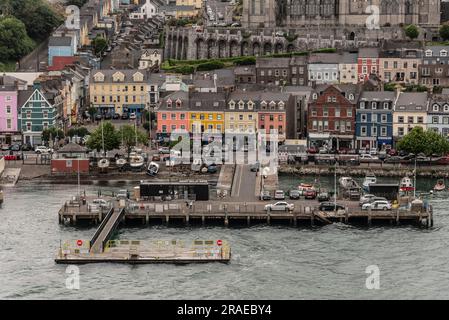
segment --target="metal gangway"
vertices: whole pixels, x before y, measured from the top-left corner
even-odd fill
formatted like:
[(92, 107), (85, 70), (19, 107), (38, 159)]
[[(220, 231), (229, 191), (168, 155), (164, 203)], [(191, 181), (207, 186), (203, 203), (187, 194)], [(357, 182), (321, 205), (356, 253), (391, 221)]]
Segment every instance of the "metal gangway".
[(125, 212), (125, 208), (121, 208), (120, 210), (115, 210), (112, 206), (108, 213), (99, 226), (90, 242), (90, 253), (99, 253), (103, 252), (107, 242), (109, 241), (113, 233), (118, 225), (120, 221), (123, 217)]

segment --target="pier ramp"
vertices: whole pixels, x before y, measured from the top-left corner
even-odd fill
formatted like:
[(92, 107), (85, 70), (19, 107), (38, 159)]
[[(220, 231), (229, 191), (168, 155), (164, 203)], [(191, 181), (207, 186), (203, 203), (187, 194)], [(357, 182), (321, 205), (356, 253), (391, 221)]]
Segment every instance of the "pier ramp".
[(99, 253), (103, 252), (106, 244), (110, 239), (112, 235), (120, 221), (124, 216), (125, 212), (125, 208), (115, 209), (112, 207), (98, 228), (90, 242), (90, 252), (95, 253)]

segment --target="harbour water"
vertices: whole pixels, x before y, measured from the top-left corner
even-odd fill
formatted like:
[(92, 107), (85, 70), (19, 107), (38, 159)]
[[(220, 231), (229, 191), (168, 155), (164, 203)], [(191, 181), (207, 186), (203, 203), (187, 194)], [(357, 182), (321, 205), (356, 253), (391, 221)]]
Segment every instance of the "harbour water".
[[(7, 299), (267, 299), (316, 299), (321, 298), (354, 299), (449, 299), (449, 279), (447, 275), (449, 234), (449, 192), (434, 195), (430, 200), (434, 207), (435, 226), (430, 229), (407, 226), (393, 226), (356, 227), (336, 223), (328, 226), (312, 228), (308, 227), (259, 226), (238, 228), (210, 227), (170, 227), (160, 226), (119, 229), (117, 239), (167, 239), (222, 239), (231, 242), (233, 256), (230, 264), (212, 264), (179, 266), (171, 265), (140, 265), (96, 264), (80, 266), (80, 290), (70, 290), (66, 288), (66, 266), (54, 264), (54, 258), (62, 239), (89, 239), (95, 231), (95, 227), (76, 227), (58, 225), (57, 212), (63, 202), (77, 191), (77, 186), (44, 184), (33, 182), (21, 182), (14, 188), (4, 188), (5, 202), (0, 212), (0, 299)], [(366, 268), (374, 264), (380, 268), (380, 290), (368, 290), (364, 284), (367, 277)], [(297, 178), (289, 176), (280, 178), (281, 186), (286, 190), (303, 182), (313, 182), (317, 177)], [(116, 190), (132, 184), (115, 184), (82, 186), (83, 191), (95, 193), (98, 188)], [(419, 181), (418, 190), (429, 191), (437, 181)], [(330, 190), (333, 185), (333, 177), (319, 179)]]

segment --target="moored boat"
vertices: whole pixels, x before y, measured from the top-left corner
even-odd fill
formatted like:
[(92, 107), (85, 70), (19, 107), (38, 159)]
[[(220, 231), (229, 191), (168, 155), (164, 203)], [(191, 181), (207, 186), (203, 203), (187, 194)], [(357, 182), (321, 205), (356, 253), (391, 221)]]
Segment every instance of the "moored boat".
[(359, 187), (355, 180), (350, 177), (342, 177), (339, 179), (339, 183), (342, 188), (347, 189), (355, 188)]
[(304, 194), (306, 191), (314, 188), (312, 184), (301, 183), (298, 187), (298, 189), (300, 193), (300, 195), (304, 195)]
[(159, 166), (158, 164), (154, 162), (150, 162), (150, 164), (148, 166), (147, 170), (147, 174), (151, 176), (155, 176), (158, 172), (159, 170)]
[(145, 161), (143, 156), (136, 154), (132, 154), (130, 157), (130, 162), (129, 160), (130, 167), (136, 169), (141, 168), (144, 164)]
[(117, 167), (121, 168), (122, 167), (127, 163), (126, 159), (120, 158), (116, 160), (116, 163)]
[(110, 163), (108, 159), (104, 158), (99, 161), (98, 162), (98, 167), (103, 170), (107, 169), (109, 167)]
[(407, 192), (408, 191), (413, 191), (415, 189), (413, 185), (412, 181), (409, 177), (405, 176), (407, 177), (403, 177), (400, 182), (400, 190), (403, 191)]
[(369, 188), (370, 184), (376, 184), (377, 182), (377, 178), (373, 175), (367, 175), (364, 180), (362, 186), (362, 187), (364, 191), (369, 192)]
[(438, 180), (435, 186), (434, 185), (434, 190), (437, 191), (442, 191), (446, 189), (446, 187), (443, 180)]

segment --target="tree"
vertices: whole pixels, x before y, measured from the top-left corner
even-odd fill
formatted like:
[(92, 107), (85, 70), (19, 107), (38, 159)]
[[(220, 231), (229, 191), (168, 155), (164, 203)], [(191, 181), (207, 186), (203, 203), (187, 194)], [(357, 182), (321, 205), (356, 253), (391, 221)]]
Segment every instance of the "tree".
[(439, 30), (440, 37), (445, 41), (449, 40), (449, 25), (442, 25)]
[(93, 40), (92, 42), (92, 46), (94, 51), (94, 54), (98, 56), (101, 56), (106, 49), (108, 45), (107, 40), (104, 38), (100, 36), (96, 36)]
[(431, 156), (435, 154), (439, 155), (443, 155), (449, 153), (449, 142), (446, 137), (441, 136), (440, 134), (432, 130), (424, 131), (422, 127), (415, 127), (397, 143), (397, 149), (411, 153), (415, 154), (423, 153), (427, 156)]
[(33, 49), (34, 45), (33, 41), (28, 37), (25, 26), (21, 21), (13, 17), (7, 17), (5, 18), (0, 18), (0, 61), (6, 61), (17, 60), (28, 53)]
[(81, 137), (85, 137), (83, 136), (89, 135), (89, 131), (84, 127), (81, 127), (77, 128), (72, 128), (67, 131), (67, 136), (72, 137), (76, 136)]
[(92, 133), (87, 142), (87, 146), (92, 149), (98, 151), (103, 150), (103, 138), (104, 140), (104, 152), (109, 151), (114, 149), (118, 149), (120, 146), (120, 136), (111, 122), (104, 122)]
[(63, 17), (57, 14), (50, 5), (42, 0), (10, 0), (10, 5), (12, 9), (12, 13), (16, 18), (20, 20), (25, 24), (28, 35), (33, 39), (38, 40), (42, 40), (49, 36), (52, 31), (58, 26), (63, 23)]
[(52, 128), (44, 129), (42, 132), (42, 140), (47, 143), (51, 141), (54, 141), (56, 137), (59, 140), (65, 138), (64, 131), (55, 127), (50, 127)]
[(148, 140), (147, 134), (144, 132), (135, 128), (135, 126), (129, 125), (125, 125), (120, 128), (119, 135), (120, 135), (120, 139), (122, 139), (122, 146), (123, 146), (127, 149), (128, 157), (128, 159), (132, 149), (132, 148), (136, 146), (136, 141), (138, 145), (139, 144), (147, 144)]
[(97, 112), (97, 108), (92, 106), (90, 107), (89, 107), (87, 111), (91, 118), (93, 121), (93, 119)]
[(412, 40), (417, 38), (419, 36), (419, 32), (418, 28), (414, 25), (409, 25), (404, 29), (405, 31), (406, 36)]

